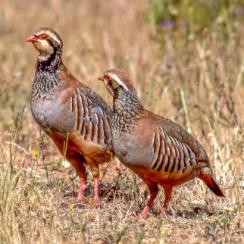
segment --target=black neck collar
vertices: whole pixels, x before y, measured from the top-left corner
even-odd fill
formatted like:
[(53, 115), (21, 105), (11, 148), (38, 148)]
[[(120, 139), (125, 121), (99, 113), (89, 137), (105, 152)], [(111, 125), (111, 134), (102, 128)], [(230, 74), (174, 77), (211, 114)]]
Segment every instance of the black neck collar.
[(62, 53), (61, 49), (59, 49), (55, 48), (53, 54), (50, 55), (47, 60), (41, 60), (39, 57), (37, 61), (36, 68), (37, 72), (41, 72), (44, 71), (53, 73), (60, 68), (60, 67), (62, 60)]

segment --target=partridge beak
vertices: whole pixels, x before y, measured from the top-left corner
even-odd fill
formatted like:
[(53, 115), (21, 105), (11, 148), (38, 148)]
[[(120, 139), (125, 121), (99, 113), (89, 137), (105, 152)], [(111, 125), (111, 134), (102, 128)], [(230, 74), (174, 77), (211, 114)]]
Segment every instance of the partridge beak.
[(97, 78), (99, 79), (97, 80), (104, 81), (104, 75), (103, 75)]
[(29, 36), (26, 40), (26, 42), (32, 42), (32, 43), (37, 41), (38, 40), (37, 36), (33, 35)]

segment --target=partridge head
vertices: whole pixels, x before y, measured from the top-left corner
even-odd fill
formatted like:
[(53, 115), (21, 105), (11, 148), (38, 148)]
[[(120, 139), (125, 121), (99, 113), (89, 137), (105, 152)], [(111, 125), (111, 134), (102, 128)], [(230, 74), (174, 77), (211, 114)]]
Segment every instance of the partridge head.
[(98, 78), (99, 80), (103, 81), (107, 89), (110, 93), (112, 95), (114, 95), (116, 90), (119, 88), (121, 88), (129, 92), (135, 93), (136, 91), (129, 78), (126, 72), (122, 70), (116, 69), (111, 69), (107, 71), (102, 75), (102, 76)]
[(39, 58), (40, 61), (45, 61), (47, 60), (57, 51), (61, 53), (62, 51), (63, 43), (61, 38), (57, 32), (49, 28), (40, 28), (36, 33), (30, 36), (26, 39), (27, 42), (31, 42), (37, 51), (40, 53)]

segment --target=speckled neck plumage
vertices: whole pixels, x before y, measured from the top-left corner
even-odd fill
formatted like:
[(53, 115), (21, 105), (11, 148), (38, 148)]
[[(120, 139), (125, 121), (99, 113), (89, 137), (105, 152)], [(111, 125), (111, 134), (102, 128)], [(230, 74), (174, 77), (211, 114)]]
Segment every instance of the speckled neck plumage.
[(61, 63), (62, 63), (61, 50), (58, 49), (54, 51), (54, 53), (46, 60), (37, 59), (35, 78), (32, 87), (32, 101), (36, 100), (47, 99), (51, 96), (58, 86), (58, 81), (56, 76), (56, 72), (60, 69)]
[(112, 128), (114, 132), (119, 132), (130, 133), (131, 131), (134, 127), (137, 120), (142, 117), (142, 113), (144, 109), (136, 94), (130, 91), (127, 91), (121, 87), (117, 88), (114, 94), (113, 111)]

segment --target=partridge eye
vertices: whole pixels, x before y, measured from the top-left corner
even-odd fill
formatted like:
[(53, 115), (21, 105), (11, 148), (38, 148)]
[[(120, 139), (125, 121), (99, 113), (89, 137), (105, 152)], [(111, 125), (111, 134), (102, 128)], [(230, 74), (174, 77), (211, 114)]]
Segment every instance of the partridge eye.
[(48, 36), (44, 34), (43, 34), (38, 37), (41, 39), (48, 39)]
[(107, 75), (105, 75), (104, 77), (108, 82), (110, 79), (111, 78)]

